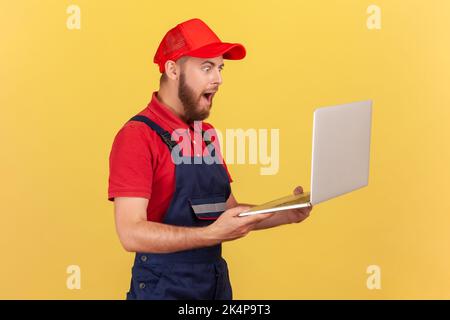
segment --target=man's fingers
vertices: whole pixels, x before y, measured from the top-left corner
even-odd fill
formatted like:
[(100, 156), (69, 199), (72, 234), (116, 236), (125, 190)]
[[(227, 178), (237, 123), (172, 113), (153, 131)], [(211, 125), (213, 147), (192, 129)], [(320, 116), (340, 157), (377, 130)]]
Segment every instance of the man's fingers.
[(301, 209), (297, 209), (299, 213), (306, 215), (309, 215), (311, 210), (310, 208), (299, 208)]
[(250, 206), (237, 206), (233, 208), (228, 210), (229, 214), (232, 216), (237, 216), (241, 213), (251, 208)]
[(297, 186), (294, 190), (293, 194), (295, 195), (302, 194), (303, 192), (303, 188), (301, 186)]
[(270, 218), (273, 214), (274, 213), (264, 213), (262, 214), (257, 214), (248, 216), (240, 217), (240, 219), (244, 219), (241, 221), (244, 222), (246, 224), (252, 224), (257, 223), (266, 219)]

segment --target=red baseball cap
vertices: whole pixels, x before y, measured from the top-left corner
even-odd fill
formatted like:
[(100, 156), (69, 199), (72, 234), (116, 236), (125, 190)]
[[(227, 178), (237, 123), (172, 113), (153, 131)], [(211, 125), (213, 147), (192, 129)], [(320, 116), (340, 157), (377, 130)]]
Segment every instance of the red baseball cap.
[(162, 40), (157, 50), (153, 62), (159, 65), (159, 69), (162, 74), (165, 70), (165, 64), (167, 60), (171, 60), (175, 61), (183, 56), (189, 56), (203, 58), (211, 58), (221, 56), (225, 59), (234, 60), (239, 60), (244, 58), (246, 54), (244, 46), (238, 43), (230, 43), (222, 42), (218, 37), (202, 20), (195, 18), (181, 23), (168, 31)]

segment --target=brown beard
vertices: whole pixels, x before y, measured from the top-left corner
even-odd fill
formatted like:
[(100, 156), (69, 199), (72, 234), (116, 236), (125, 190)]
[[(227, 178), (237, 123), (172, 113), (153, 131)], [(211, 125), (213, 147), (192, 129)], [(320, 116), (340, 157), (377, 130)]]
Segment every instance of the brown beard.
[(178, 96), (183, 105), (184, 109), (184, 120), (188, 123), (195, 121), (201, 121), (207, 118), (209, 115), (212, 104), (209, 109), (201, 110), (199, 106), (202, 95), (198, 96), (195, 93), (188, 85), (186, 82), (185, 74), (181, 71), (180, 77), (180, 81), (178, 91)]

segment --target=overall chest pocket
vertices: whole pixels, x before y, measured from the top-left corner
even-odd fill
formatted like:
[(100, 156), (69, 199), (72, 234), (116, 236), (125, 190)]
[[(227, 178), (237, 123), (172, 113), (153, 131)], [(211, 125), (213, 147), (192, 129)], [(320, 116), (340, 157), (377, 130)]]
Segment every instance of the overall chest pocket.
[(192, 197), (188, 200), (196, 217), (201, 220), (216, 220), (226, 209), (226, 200), (225, 194), (218, 194), (220, 195), (214, 194), (216, 195), (207, 195), (199, 197)]

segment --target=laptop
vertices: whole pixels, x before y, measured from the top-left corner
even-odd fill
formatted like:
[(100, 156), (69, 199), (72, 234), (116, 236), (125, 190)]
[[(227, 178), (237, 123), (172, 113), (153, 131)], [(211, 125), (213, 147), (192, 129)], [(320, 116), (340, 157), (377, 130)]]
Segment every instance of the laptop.
[(239, 216), (246, 216), (298, 208), (309, 207), (364, 187), (368, 185), (370, 152), (372, 109), (372, 101), (368, 100), (340, 105), (319, 108), (314, 111), (313, 126), (311, 181), (310, 191), (299, 195), (291, 195), (255, 206), (246, 211), (239, 214)]

